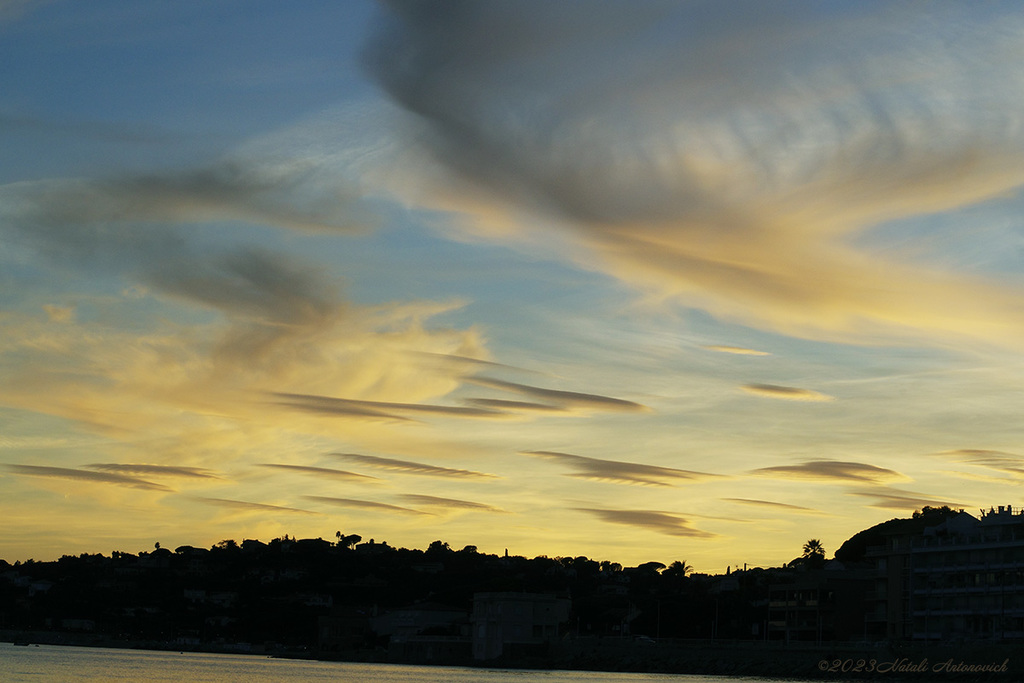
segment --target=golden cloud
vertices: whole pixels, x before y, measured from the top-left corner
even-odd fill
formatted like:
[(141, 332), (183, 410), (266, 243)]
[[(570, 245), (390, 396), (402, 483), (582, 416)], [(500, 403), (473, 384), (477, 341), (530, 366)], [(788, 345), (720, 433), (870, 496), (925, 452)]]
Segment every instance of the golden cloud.
[(770, 353), (742, 347), (722, 345), (706, 345), (701, 347), (704, 349), (724, 353), (739, 355), (764, 356), (772, 355)]
[(679, 481), (695, 481), (720, 476), (707, 473), (636, 463), (601, 459), (553, 451), (530, 451), (523, 454), (559, 462), (573, 468), (577, 471), (569, 476), (605, 482), (649, 486), (668, 487)]
[(86, 482), (110, 484), (140, 489), (165, 492), (169, 492), (173, 490), (160, 484), (121, 474), (106, 472), (94, 472), (62, 467), (42, 466), (15, 464), (5, 464), (4, 468), (13, 473), (20, 475), (38, 477), (66, 479)]
[(907, 477), (896, 471), (868, 464), (848, 461), (819, 460), (805, 462), (797, 465), (774, 466), (755, 469), (752, 473), (763, 475), (784, 478), (844, 481), (869, 482), (879, 482), (887, 480), (906, 480)]
[(749, 384), (741, 387), (743, 391), (758, 396), (792, 401), (825, 402), (835, 400), (831, 396), (807, 389), (769, 384)]
[(498, 478), (494, 475), (470, 470), (449, 468), (422, 463), (375, 456), (351, 453), (332, 453), (332, 455), (354, 461), (370, 467), (403, 473), (419, 475), (457, 478), (484, 479)]
[(394, 505), (370, 501), (355, 499), (311, 495), (307, 495), (302, 497), (307, 500), (343, 507), (372, 510), (377, 511), (405, 514), (422, 515), (429, 515), (429, 513)]
[(606, 522), (634, 527), (640, 529), (677, 537), (708, 539), (716, 537), (716, 534), (692, 527), (686, 518), (674, 513), (658, 511), (593, 508), (574, 508), (578, 511), (590, 514)]

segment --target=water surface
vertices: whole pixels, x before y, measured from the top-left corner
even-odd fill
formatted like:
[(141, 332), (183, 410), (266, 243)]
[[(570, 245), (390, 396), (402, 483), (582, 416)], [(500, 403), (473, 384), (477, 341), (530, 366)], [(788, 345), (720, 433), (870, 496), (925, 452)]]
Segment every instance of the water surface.
[(310, 661), (267, 658), (253, 655), (166, 652), (39, 645), (26, 647), (0, 642), (0, 681), (7, 683), (63, 683), (83, 681), (110, 682), (124, 681), (210, 683), (368, 683), (649, 683), (770, 683), (777, 679), (718, 676), (564, 671), (508, 670)]

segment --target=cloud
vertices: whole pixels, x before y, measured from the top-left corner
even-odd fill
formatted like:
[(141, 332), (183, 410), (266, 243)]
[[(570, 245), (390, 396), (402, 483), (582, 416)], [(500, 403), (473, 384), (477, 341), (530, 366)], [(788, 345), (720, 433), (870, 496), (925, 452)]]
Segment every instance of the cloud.
[(680, 480), (694, 481), (719, 476), (707, 473), (635, 463), (600, 459), (553, 451), (530, 451), (523, 454), (559, 462), (571, 467), (577, 471), (569, 476), (613, 483), (665, 487), (671, 486)]
[(68, 322), (74, 319), (76, 309), (72, 306), (60, 306), (51, 304), (47, 304), (42, 306), (50, 321), (59, 323)]
[(407, 420), (399, 413), (423, 414), (446, 417), (455, 417), (488, 418), (499, 417), (505, 414), (499, 411), (482, 408), (359, 400), (313, 395), (274, 393), (273, 395), (283, 399), (280, 404), (301, 410), (338, 416), (359, 417), (382, 417), (390, 419)]
[(718, 535), (692, 527), (687, 519), (674, 513), (644, 510), (628, 510), (585, 508), (573, 508), (579, 511), (587, 513), (609, 523), (630, 526), (671, 536), (693, 538), (713, 538)]
[(429, 513), (384, 503), (355, 499), (330, 497), (310, 495), (307, 495), (302, 497), (307, 500), (321, 502), (337, 506), (372, 510), (405, 514), (424, 515), (429, 515)]
[(771, 355), (770, 353), (742, 347), (718, 345), (707, 345), (700, 347), (707, 350), (709, 350), (724, 353), (739, 355), (766, 356)]
[(1024, 477), (1024, 458), (1015, 454), (1002, 451), (982, 449), (957, 449), (939, 453), (943, 456), (961, 463), (987, 468), (1017, 477)]
[(226, 499), (196, 496), (191, 499), (221, 507), (244, 510), (264, 512), (284, 512), (311, 515), (318, 515), (323, 514), (318, 512), (295, 508), (268, 504)]
[(936, 507), (948, 506), (954, 509), (964, 508), (963, 504), (950, 501), (915, 492), (880, 487), (876, 489), (856, 490), (848, 490), (848, 495), (874, 499), (868, 504), (872, 507), (910, 512), (920, 509), (925, 506)]
[(468, 403), (486, 408), (502, 410), (517, 411), (558, 412), (566, 412), (567, 408), (560, 406), (530, 402), (499, 399), (474, 398), (468, 399)]
[(37, 477), (66, 479), (78, 481), (119, 485), (139, 489), (168, 492), (173, 490), (165, 486), (133, 477), (115, 473), (103, 472), (94, 472), (68, 468), (14, 464), (5, 464), (4, 468), (16, 474)]
[(818, 514), (823, 514), (821, 511), (802, 506), (763, 500), (739, 498), (723, 498), (722, 500), (753, 506), (781, 510), (805, 513)]
[(832, 481), (879, 482), (887, 480), (906, 480), (907, 477), (896, 471), (868, 464), (848, 461), (817, 460), (819, 461), (808, 461), (798, 465), (775, 466), (756, 469), (751, 473), (789, 479), (807, 479)]
[(96, 463), (85, 466), (91, 469), (120, 474), (177, 477), (187, 478), (214, 479), (219, 478), (217, 474), (211, 470), (197, 467), (139, 464), (109, 463)]
[(461, 469), (455, 469), (408, 461), (351, 453), (331, 453), (333, 455), (358, 462), (371, 467), (410, 474), (445, 477), (482, 479), (497, 478), (496, 475)]
[[(110, 238), (134, 234), (136, 243), (144, 237), (130, 227), (132, 222), (191, 223), (224, 220), (237, 220), (304, 230), (356, 233), (364, 231), (370, 219), (339, 184), (328, 190), (316, 187), (317, 163), (311, 159), (234, 158), (220, 160), (205, 166), (171, 172), (134, 174), (87, 180), (69, 179), (24, 182), (3, 186), (1, 195), (12, 201), (22, 219), (22, 230), (32, 230), (42, 243), (64, 237), (69, 239), (68, 248), (79, 249), (86, 240), (95, 241), (105, 233)], [(77, 238), (68, 227), (78, 225), (81, 235)]]
[(741, 2), (719, 3), (551, 2), (528, 0), (510, 6), (500, 2), (457, 3), (430, 13), (400, 2), (382, 6), (381, 31), (368, 42), (366, 66), (390, 98), (413, 117), (412, 130), (441, 172), (393, 183), (426, 206), (458, 212), (476, 233), (550, 243), (549, 227), (559, 226), (576, 262), (729, 320), (791, 335), (852, 342), (971, 337), (1016, 344), (1024, 328), (1014, 314), (1021, 293), (1015, 285), (945, 271), (938, 265), (880, 252), (864, 239), (879, 224), (977, 204), (1024, 184), (1024, 169), (1017, 161), (1024, 147), (1018, 114), (1024, 104), (1024, 76), (1015, 67), (1024, 51), (1024, 20), (1011, 2), (974, 7)]
[(479, 376), (467, 378), (467, 381), (479, 385), (504, 391), (522, 394), (546, 401), (567, 408), (578, 408), (627, 412), (648, 410), (645, 406), (631, 401), (593, 394), (548, 389)]
[(835, 400), (832, 397), (812, 390), (783, 386), (767, 384), (750, 384), (740, 387), (746, 392), (757, 396), (794, 401), (823, 402)]
[(270, 468), (274, 468), (319, 476), (359, 482), (363, 483), (378, 482), (382, 482), (379, 478), (347, 471), (333, 469), (320, 467), (283, 464), (269, 463), (261, 463), (260, 466)]
[(400, 497), (415, 504), (423, 506), (430, 506), (450, 509), (469, 510), (499, 513), (505, 513), (506, 511), (500, 508), (487, 504), (464, 500), (447, 498), (418, 494), (404, 494)]

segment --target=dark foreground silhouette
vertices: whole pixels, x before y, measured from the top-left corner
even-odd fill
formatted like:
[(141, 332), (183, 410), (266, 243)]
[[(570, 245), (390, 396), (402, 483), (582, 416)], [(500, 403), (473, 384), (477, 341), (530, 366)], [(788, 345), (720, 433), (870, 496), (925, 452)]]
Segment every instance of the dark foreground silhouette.
[(879, 563), (871, 553), (892, 538), (911, 538), (960, 518), (962, 511), (926, 508), (909, 519), (891, 520), (853, 536), (829, 562), (816, 538), (805, 544), (803, 555), (780, 567), (739, 569), (716, 575), (693, 574), (684, 561), (649, 562), (633, 567), (581, 557), (526, 557), (479, 553), (472, 545), (457, 551), (437, 540), (425, 550), (398, 548), (338, 532), (333, 539), (226, 540), (208, 549), (188, 546), (144, 552), (65, 556), (54, 562), (0, 562), (0, 640), (18, 643), (49, 643), (226, 652), (361, 661), (815, 677), (868, 677), (964, 680), (1013, 676), (1015, 662), (1006, 649), (1015, 638), (1003, 632), (969, 642), (891, 634), (893, 619), (877, 618)]

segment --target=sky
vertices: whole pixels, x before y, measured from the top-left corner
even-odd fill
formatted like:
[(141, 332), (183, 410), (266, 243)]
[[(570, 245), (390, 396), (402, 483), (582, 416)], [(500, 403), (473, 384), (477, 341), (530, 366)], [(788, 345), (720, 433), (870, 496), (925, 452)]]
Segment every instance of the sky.
[(0, 0), (0, 324), (0, 557), (8, 561), (292, 536), (333, 538), (338, 531), (413, 549), (437, 540), (490, 553), (587, 557), (630, 565), (681, 560), (704, 572), (787, 563), (814, 537), (831, 553), (858, 530), (931, 504), (977, 510), (1024, 503), (1024, 355), (1024, 16), (1016, 3), (589, 0), (327, 1)]

